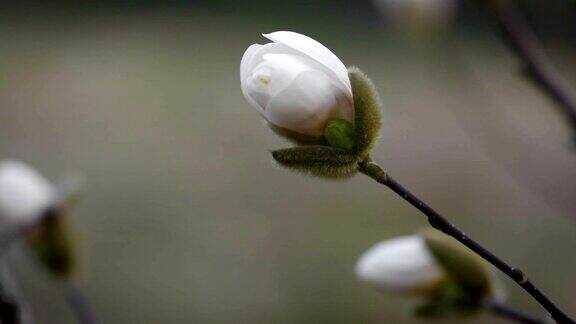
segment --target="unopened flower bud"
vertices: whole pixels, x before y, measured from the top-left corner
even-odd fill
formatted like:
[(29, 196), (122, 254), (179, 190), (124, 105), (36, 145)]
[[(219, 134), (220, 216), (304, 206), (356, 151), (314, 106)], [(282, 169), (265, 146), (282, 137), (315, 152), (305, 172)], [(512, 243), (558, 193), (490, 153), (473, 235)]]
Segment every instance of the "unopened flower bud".
[(337, 118), (353, 123), (354, 109), (351, 86), (346, 67), (328, 48), (311, 38), (294, 32), (279, 31), (263, 36), (274, 42), (263, 45), (253, 44), (247, 49), (242, 57), (240, 69), (241, 89), (248, 103), (258, 111), (277, 133), (301, 142), (305, 140), (312, 142), (322, 138), (326, 126), (330, 120)]
[(14, 228), (22, 228), (32, 224), (38, 220), (46, 210), (53, 206), (57, 199), (57, 192), (53, 185), (33, 168), (19, 161), (5, 160), (0, 163), (0, 227), (2, 231)]
[(358, 279), (383, 290), (404, 295), (420, 295), (427, 294), (433, 291), (444, 282), (447, 275), (431, 253), (422, 237), (418, 235), (411, 235), (387, 240), (377, 244), (362, 254), (356, 265), (355, 271)]
[(0, 163), (0, 238), (1, 248), (5, 248), (14, 240), (23, 234), (31, 249), (32, 255), (49, 271), (57, 276), (66, 277), (72, 274), (75, 263), (75, 256), (72, 237), (67, 227), (65, 214), (73, 198), (77, 196), (80, 185), (72, 180), (79, 180), (78, 175), (74, 178), (69, 177), (58, 186), (54, 185), (35, 170), (22, 162), (7, 160)]
[(483, 260), (454, 239), (434, 229), (424, 229), (417, 235), (400, 237), (384, 241), (371, 248), (361, 256), (356, 266), (356, 274), (359, 279), (385, 291), (406, 295), (419, 296), (419, 302), (411, 307), (411, 312), (414, 316), (425, 317), (438, 317), (455, 316), (471, 314), (481, 309), (487, 300), (498, 301), (504, 300), (505, 293), (494, 274)]

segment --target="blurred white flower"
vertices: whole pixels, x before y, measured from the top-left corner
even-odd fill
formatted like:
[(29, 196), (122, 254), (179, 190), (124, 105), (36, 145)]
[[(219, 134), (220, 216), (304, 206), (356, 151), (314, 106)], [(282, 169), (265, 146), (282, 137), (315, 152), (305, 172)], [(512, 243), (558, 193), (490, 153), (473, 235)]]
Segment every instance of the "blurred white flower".
[(446, 29), (451, 26), (456, 13), (457, 5), (456, 0), (373, 0), (374, 5), (379, 9), (382, 15), (387, 22), (391, 22), (395, 26), (409, 32), (414, 32), (422, 34)]
[(54, 186), (45, 178), (35, 170), (22, 162), (10, 160), (0, 161), (0, 228), (3, 231), (18, 228), (31, 224), (41, 216), (43, 211), (52, 206), (57, 200), (57, 192)]
[(286, 31), (280, 31), (262, 35), (274, 42), (263, 45), (253, 44), (246, 50), (241, 61), (240, 70), (241, 88), (246, 99), (271, 125), (300, 134), (312, 137), (321, 137), (328, 121), (333, 118), (342, 118), (352, 122), (354, 113), (351, 87), (346, 67), (335, 54), (314, 39), (298, 33)]
[(394, 293), (406, 295), (414, 295), (425, 294), (437, 287), (445, 280), (446, 274), (429, 250), (423, 238), (418, 235), (400, 237), (380, 242), (362, 254), (355, 267), (356, 276), (362, 281), (381, 289)]

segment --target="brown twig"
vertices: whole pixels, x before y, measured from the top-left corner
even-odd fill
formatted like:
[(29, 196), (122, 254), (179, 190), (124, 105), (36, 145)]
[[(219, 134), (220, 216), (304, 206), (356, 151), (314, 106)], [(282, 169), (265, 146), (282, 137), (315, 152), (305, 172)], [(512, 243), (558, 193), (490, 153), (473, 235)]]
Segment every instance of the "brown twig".
[(95, 316), (90, 302), (86, 295), (77, 287), (75, 283), (71, 281), (64, 282), (65, 298), (78, 323), (81, 324), (96, 324), (97, 321)]
[(0, 317), (1, 323), (12, 324), (34, 324), (34, 319), (30, 307), (28, 303), (23, 296), (21, 292), (17, 281), (13, 273), (9, 263), (9, 251), (5, 251), (3, 255), (0, 255)]
[(572, 90), (568, 87), (567, 83), (561, 76), (557, 69), (551, 64), (543, 50), (541, 45), (531, 28), (513, 2), (509, 2), (491, 10), (498, 22), (500, 32), (504, 39), (513, 51), (524, 64), (523, 74), (553, 100), (561, 113), (564, 115), (573, 133), (573, 138), (576, 144), (576, 99)]
[(539, 289), (528, 278), (520, 269), (510, 265), (477, 242), (469, 237), (453, 224), (401, 185), (374, 162), (364, 162), (359, 164), (359, 171), (378, 182), (386, 186), (424, 214), (426, 215), (431, 226), (454, 238), (512, 279), (527, 292), (541, 305), (547, 310), (555, 321), (562, 324), (576, 323)]

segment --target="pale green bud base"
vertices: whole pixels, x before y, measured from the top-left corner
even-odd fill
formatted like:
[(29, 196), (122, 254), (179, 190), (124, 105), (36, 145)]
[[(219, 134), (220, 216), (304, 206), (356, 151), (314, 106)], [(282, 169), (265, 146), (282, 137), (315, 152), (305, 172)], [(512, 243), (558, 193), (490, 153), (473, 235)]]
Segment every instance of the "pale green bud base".
[(497, 291), (497, 285), (495, 279), (485, 261), (468, 249), (452, 238), (431, 228), (420, 231), (429, 249), (447, 274), (447, 280), (428, 295), (425, 301), (412, 309), (412, 315), (420, 317), (433, 317), (466, 316), (471, 315), (483, 309), (487, 301), (496, 299)]
[[(378, 94), (369, 78), (357, 68), (349, 68), (348, 72), (352, 87), (354, 102), (354, 126), (341, 119), (333, 119), (327, 125), (323, 139), (311, 145), (305, 141), (288, 137), (301, 146), (273, 151), (272, 155), (276, 162), (287, 168), (320, 177), (334, 179), (351, 177), (358, 172), (358, 163), (370, 161), (370, 153), (378, 139), (381, 123), (381, 103)], [(281, 135), (287, 135), (278, 132), (278, 128), (273, 130)]]
[(268, 123), (269, 129), (273, 131), (277, 135), (288, 140), (289, 141), (299, 146), (312, 145), (326, 145), (326, 141), (324, 137), (317, 137), (309, 136), (292, 131), (288, 129), (284, 128)]
[(337, 118), (329, 121), (328, 125), (326, 127), (324, 132), (324, 136), (329, 146), (347, 151), (354, 151), (356, 144), (356, 134), (353, 125), (349, 122), (343, 119)]

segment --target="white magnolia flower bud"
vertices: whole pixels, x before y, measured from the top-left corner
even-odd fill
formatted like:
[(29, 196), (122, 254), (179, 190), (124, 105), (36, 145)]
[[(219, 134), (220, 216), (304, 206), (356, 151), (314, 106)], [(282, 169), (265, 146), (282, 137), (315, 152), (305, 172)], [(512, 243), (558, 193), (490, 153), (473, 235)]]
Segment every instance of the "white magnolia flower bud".
[(242, 57), (240, 69), (241, 88), (246, 100), (272, 125), (300, 134), (312, 137), (321, 137), (329, 119), (340, 118), (353, 122), (353, 103), (351, 87), (346, 67), (335, 54), (318, 42), (304, 35), (287, 31), (279, 31), (262, 35), (274, 42), (263, 45), (253, 44), (247, 49)]
[(355, 271), (358, 278), (362, 281), (387, 291), (400, 294), (409, 295), (424, 294), (439, 286), (447, 276), (431, 253), (422, 237), (418, 235), (411, 235), (387, 240), (379, 243), (362, 254), (356, 265)]
[(43, 211), (51, 206), (56, 202), (57, 196), (56, 190), (52, 184), (40, 174), (29, 166), (21, 162), (9, 160), (0, 162), (0, 227), (3, 231), (12, 228), (25, 226), (32, 223), (40, 217)]

